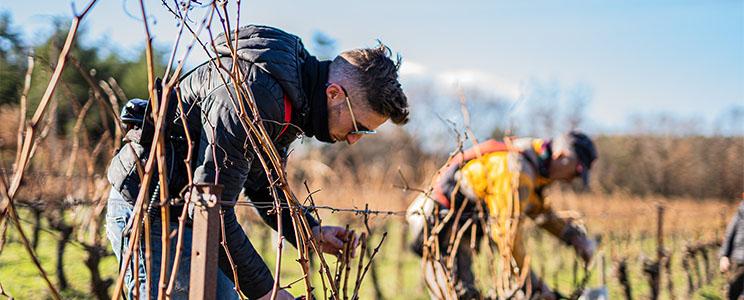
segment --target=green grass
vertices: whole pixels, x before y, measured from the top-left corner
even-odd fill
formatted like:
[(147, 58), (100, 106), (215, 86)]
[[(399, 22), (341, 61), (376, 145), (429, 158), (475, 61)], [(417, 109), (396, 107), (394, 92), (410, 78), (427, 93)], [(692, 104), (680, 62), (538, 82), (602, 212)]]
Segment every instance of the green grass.
[[(388, 299), (429, 299), (421, 279), (420, 264), (417, 257), (407, 250), (400, 218), (386, 218), (391, 221), (387, 227), (376, 229), (378, 233), (387, 230), (388, 236), (375, 260), (383, 295)], [(8, 242), (0, 255), (0, 282), (9, 294), (18, 299), (49, 299), (49, 292), (20, 241), (17, 233), (12, 226), (9, 230)], [(544, 273), (545, 280), (565, 294), (570, 294), (573, 286), (573, 263), (575, 257), (571, 249), (564, 246), (548, 234), (538, 235), (531, 233), (527, 242), (533, 270)], [(609, 254), (617, 256), (629, 255), (629, 265), (634, 298), (643, 299), (648, 297), (649, 289), (638, 258), (642, 252), (650, 256), (654, 253), (654, 240), (650, 237), (635, 237), (631, 243), (625, 244), (618, 241), (606, 241), (602, 249), (608, 256), (606, 267), (607, 283), (612, 299), (623, 299), (621, 288), (613, 272), (613, 264)], [(92, 299), (89, 289), (90, 274), (84, 265), (85, 253), (79, 246), (72, 243), (67, 246), (64, 269), (71, 287), (62, 293), (65, 299)], [(273, 273), (275, 257), (273, 236), (263, 234), (268, 227), (261, 224), (245, 224), (245, 229)], [(56, 236), (42, 231), (37, 255), (56, 286), (55, 259)], [(281, 284), (287, 284), (301, 278), (296, 249), (286, 243), (283, 258)], [(686, 290), (686, 276), (681, 267), (681, 255), (678, 251), (673, 254), (673, 282), (677, 299), (687, 299)], [(697, 291), (691, 298), (698, 299), (721, 299), (724, 281), (720, 276), (716, 276), (712, 282)], [(115, 277), (117, 264), (113, 256), (108, 256), (100, 266), (103, 277)], [(372, 279), (369, 272), (361, 289), (361, 299), (373, 299)], [(323, 293), (318, 274), (317, 259), (313, 266), (312, 282), (316, 288), (315, 295), (322, 297)], [(486, 258), (482, 253), (477, 259), (476, 273), (479, 278), (487, 278), (485, 271)], [(290, 291), (295, 295), (304, 294), (305, 284), (301, 281), (291, 286)], [(601, 271), (595, 270), (587, 286), (594, 287), (600, 285), (599, 275)], [(380, 238), (379, 234), (372, 238), (371, 244), (376, 245)], [(336, 258), (325, 256), (332, 268)], [(486, 279), (480, 281), (481, 289), (487, 289)], [(372, 225), (381, 224), (385, 219), (375, 219)], [(665, 288), (661, 299), (670, 299)], [(24, 224), (27, 235), (31, 231), (30, 225)], [(354, 228), (364, 228), (359, 224), (352, 224)], [(266, 247), (265, 243), (269, 243), (267, 251), (260, 251)], [(578, 278), (584, 277), (580, 272)]]
[[(0, 280), (6, 292), (17, 299), (51, 299), (50, 293), (38, 270), (21, 242), (20, 236), (14, 227), (8, 227), (8, 242), (0, 255)], [(69, 243), (64, 254), (64, 271), (70, 288), (61, 292), (64, 299), (90, 299), (90, 272), (84, 264), (86, 253), (78, 244)], [(58, 288), (58, 280), (56, 272), (56, 245), (59, 236), (41, 230), (36, 254), (54, 285)], [(116, 274), (117, 265), (115, 257), (109, 256), (101, 261), (100, 269), (103, 277), (112, 277)], [(30, 224), (22, 223), (26, 234), (30, 240), (31, 228)], [(46, 222), (42, 222), (43, 226), (47, 226)]]

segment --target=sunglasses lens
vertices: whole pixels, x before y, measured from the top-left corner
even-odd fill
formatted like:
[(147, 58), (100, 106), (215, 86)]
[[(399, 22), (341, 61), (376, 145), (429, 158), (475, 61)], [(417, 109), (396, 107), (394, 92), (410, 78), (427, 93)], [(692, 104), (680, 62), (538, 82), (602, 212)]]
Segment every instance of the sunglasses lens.
[(376, 134), (375, 133), (377, 132), (374, 130), (356, 130), (349, 132), (349, 134), (362, 135)]

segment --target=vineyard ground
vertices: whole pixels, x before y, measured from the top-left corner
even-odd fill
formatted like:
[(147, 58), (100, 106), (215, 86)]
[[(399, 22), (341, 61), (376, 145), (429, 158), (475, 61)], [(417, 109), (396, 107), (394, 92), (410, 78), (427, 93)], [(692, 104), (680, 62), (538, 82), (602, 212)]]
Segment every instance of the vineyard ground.
[[(586, 204), (582, 196), (569, 195), (559, 197), (555, 204), (556, 208), (578, 210), (584, 215), (583, 219), (592, 234), (603, 234), (603, 241), (599, 253), (607, 257), (605, 272), (611, 299), (623, 299), (622, 289), (614, 272), (616, 259), (627, 257), (634, 299), (646, 299), (649, 294), (649, 287), (641, 268), (641, 257), (654, 258), (656, 244), (654, 223), (656, 216), (655, 202), (648, 199), (597, 199), (604, 205), (601, 213), (595, 211), (597, 205)], [(733, 208), (732, 204), (715, 201), (678, 200), (666, 202), (665, 238), (667, 249), (672, 250), (672, 276), (676, 299), (721, 299), (725, 281), (718, 275), (691, 296), (686, 295), (687, 274), (680, 264), (684, 245), (716, 238), (722, 234), (722, 224), (728, 217), (727, 210)], [(387, 231), (388, 235), (374, 263), (382, 292), (386, 299), (428, 299), (422, 280), (418, 260), (408, 249), (403, 239), (405, 230), (400, 217), (372, 217), (369, 222), (375, 232), (371, 244), (376, 246), (383, 231)], [(574, 280), (573, 266), (576, 258), (572, 251), (548, 235), (539, 233), (528, 221), (528, 248), (531, 255), (533, 269), (544, 277), (551, 286), (556, 286), (565, 294), (570, 294)], [(9, 227), (8, 243), (0, 259), (0, 282), (9, 294), (19, 299), (40, 299), (49, 294), (20, 242), (16, 232)], [(71, 242), (65, 252), (65, 272), (71, 288), (62, 293), (65, 299), (89, 299), (88, 284), (90, 276), (83, 263), (85, 252), (77, 245)], [(266, 231), (268, 227), (254, 223), (245, 223), (244, 227), (272, 270), (275, 262), (275, 235)], [(37, 253), (44, 267), (56, 284), (55, 263), (56, 235), (42, 230)], [(281, 283), (287, 284), (300, 278), (301, 274), (296, 262), (297, 252), (291, 246), (284, 248)], [(488, 276), (486, 255), (478, 255), (475, 273), (481, 278), (480, 287), (485, 289)], [(112, 255), (102, 260), (101, 269), (103, 277), (114, 277), (118, 265)], [(353, 228), (364, 228), (360, 221), (329, 214), (323, 218), (325, 224), (349, 222)], [(373, 281), (369, 273), (361, 289), (361, 299), (374, 299)], [(313, 281), (316, 287), (316, 297), (324, 295), (317, 275), (318, 265), (316, 260), (313, 265)], [(600, 270), (592, 271), (588, 286), (592, 287), (600, 285)], [(296, 296), (304, 292), (304, 284), (300, 281), (289, 288)], [(718, 253), (711, 251), (711, 267), (715, 268)], [(712, 221), (699, 224), (690, 224), (689, 220), (707, 220)], [(671, 299), (665, 287), (661, 294), (662, 299)], [(22, 210), (22, 218), (30, 220), (30, 214)], [(31, 233), (31, 224), (24, 223), (27, 234)], [(583, 272), (578, 267), (577, 279), (583, 278)], [(336, 259), (328, 257), (329, 266), (333, 266)]]

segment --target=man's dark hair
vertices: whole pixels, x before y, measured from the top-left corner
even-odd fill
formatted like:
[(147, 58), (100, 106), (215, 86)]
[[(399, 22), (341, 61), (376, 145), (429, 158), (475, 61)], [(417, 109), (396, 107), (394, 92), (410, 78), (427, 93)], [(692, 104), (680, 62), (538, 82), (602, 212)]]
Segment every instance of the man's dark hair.
[(366, 104), (376, 112), (391, 119), (396, 124), (401, 125), (407, 123), (409, 113), (407, 99), (398, 80), (398, 71), (401, 64), (401, 59), (398, 55), (395, 60), (391, 59), (392, 54), (390, 48), (380, 42), (378, 46), (374, 48), (357, 49), (345, 51), (335, 58), (332, 63), (329, 78), (329, 82), (337, 82), (343, 85), (349, 85), (354, 87), (352, 93), (367, 100)]

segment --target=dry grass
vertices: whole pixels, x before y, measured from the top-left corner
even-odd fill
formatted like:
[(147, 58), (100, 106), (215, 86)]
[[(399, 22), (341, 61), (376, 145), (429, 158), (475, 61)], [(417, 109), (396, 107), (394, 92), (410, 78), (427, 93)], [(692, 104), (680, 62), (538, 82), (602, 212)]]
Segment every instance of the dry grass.
[(736, 203), (723, 201), (718, 199), (665, 198), (661, 197), (636, 197), (624, 195), (610, 195), (592, 194), (580, 195), (558, 191), (551, 194), (550, 200), (557, 210), (572, 210), (578, 212), (584, 222), (591, 233), (603, 235), (611, 240), (634, 237), (655, 238), (657, 229), (657, 206), (662, 204), (665, 210), (664, 217), (664, 234), (669, 246), (677, 248), (687, 243), (692, 244), (720, 239), (726, 224), (736, 209)]
[(0, 128), (0, 151), (7, 149), (15, 149), (16, 145), (18, 122), (19, 118), (18, 116), (19, 110), (17, 106), (5, 105), (0, 106), (0, 124), (4, 124)]

